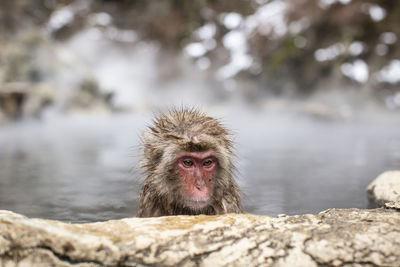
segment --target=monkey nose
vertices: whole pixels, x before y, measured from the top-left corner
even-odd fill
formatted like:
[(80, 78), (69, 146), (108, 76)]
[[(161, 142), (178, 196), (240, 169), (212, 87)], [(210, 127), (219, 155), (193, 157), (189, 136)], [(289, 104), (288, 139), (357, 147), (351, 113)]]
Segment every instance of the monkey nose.
[(205, 183), (201, 180), (197, 180), (195, 184), (194, 185), (197, 190), (202, 191), (204, 189), (205, 185)]

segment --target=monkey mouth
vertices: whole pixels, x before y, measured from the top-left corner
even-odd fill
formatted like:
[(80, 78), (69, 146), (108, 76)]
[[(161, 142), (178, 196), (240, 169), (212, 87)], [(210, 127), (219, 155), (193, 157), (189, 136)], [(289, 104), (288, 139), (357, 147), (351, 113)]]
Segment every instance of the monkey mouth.
[(210, 201), (210, 197), (196, 198), (188, 197), (190, 198), (185, 198), (186, 205), (192, 208), (198, 209), (203, 208), (208, 205)]

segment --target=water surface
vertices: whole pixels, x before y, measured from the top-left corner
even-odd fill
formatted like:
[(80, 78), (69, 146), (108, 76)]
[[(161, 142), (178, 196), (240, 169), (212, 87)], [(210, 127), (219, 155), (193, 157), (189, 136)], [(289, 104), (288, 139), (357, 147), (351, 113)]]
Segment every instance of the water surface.
[[(400, 124), (391, 122), (365, 122), (323, 121), (297, 115), (273, 114), (258, 112), (232, 112), (223, 116), (223, 122), (235, 132), (237, 175), (237, 180), (245, 195), (243, 205), (246, 212), (265, 215), (315, 213), (330, 208), (368, 208), (368, 202), (365, 195), (365, 188), (377, 175), (384, 171), (399, 168), (400, 158)], [(141, 114), (127, 114), (112, 116), (100, 116), (62, 117), (39, 121), (21, 122), (0, 127), (0, 209), (7, 209), (29, 216), (75, 222), (101, 221), (135, 216), (137, 209), (137, 199), (140, 183), (140, 176), (137, 168), (139, 136), (151, 117)]]

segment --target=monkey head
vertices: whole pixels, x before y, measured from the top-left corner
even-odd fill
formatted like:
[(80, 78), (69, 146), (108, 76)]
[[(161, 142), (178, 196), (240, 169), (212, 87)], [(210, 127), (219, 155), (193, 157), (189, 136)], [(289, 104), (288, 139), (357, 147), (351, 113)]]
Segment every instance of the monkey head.
[(143, 217), (185, 214), (189, 215), (204, 214), (220, 214), (230, 212), (240, 212), (240, 192), (232, 177), (233, 168), (232, 157), (232, 144), (230, 133), (216, 120), (192, 109), (173, 110), (166, 114), (162, 114), (154, 120), (153, 124), (143, 133), (142, 142), (143, 159), (142, 166), (146, 177), (141, 191), (139, 216)]

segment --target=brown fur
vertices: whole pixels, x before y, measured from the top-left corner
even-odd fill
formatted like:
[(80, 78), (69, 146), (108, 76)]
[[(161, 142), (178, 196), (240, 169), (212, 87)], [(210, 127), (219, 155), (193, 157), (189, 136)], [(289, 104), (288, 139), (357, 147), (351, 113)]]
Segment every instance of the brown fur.
[[(154, 120), (154, 124), (145, 131), (142, 138), (142, 148), (143, 156), (142, 167), (146, 176), (140, 195), (140, 207), (138, 217), (147, 217), (171, 215), (189, 215), (206, 214), (210, 215), (241, 212), (240, 203), (240, 191), (233, 179), (232, 144), (228, 131), (216, 120), (193, 109), (185, 109), (183, 110), (172, 110), (167, 114), (163, 114)], [(201, 210), (195, 210), (183, 204), (181, 193), (181, 182), (177, 176), (174, 164), (178, 153), (184, 151), (192, 152), (212, 150), (216, 153), (219, 163), (215, 179), (213, 181), (212, 201), (210, 205)]]

